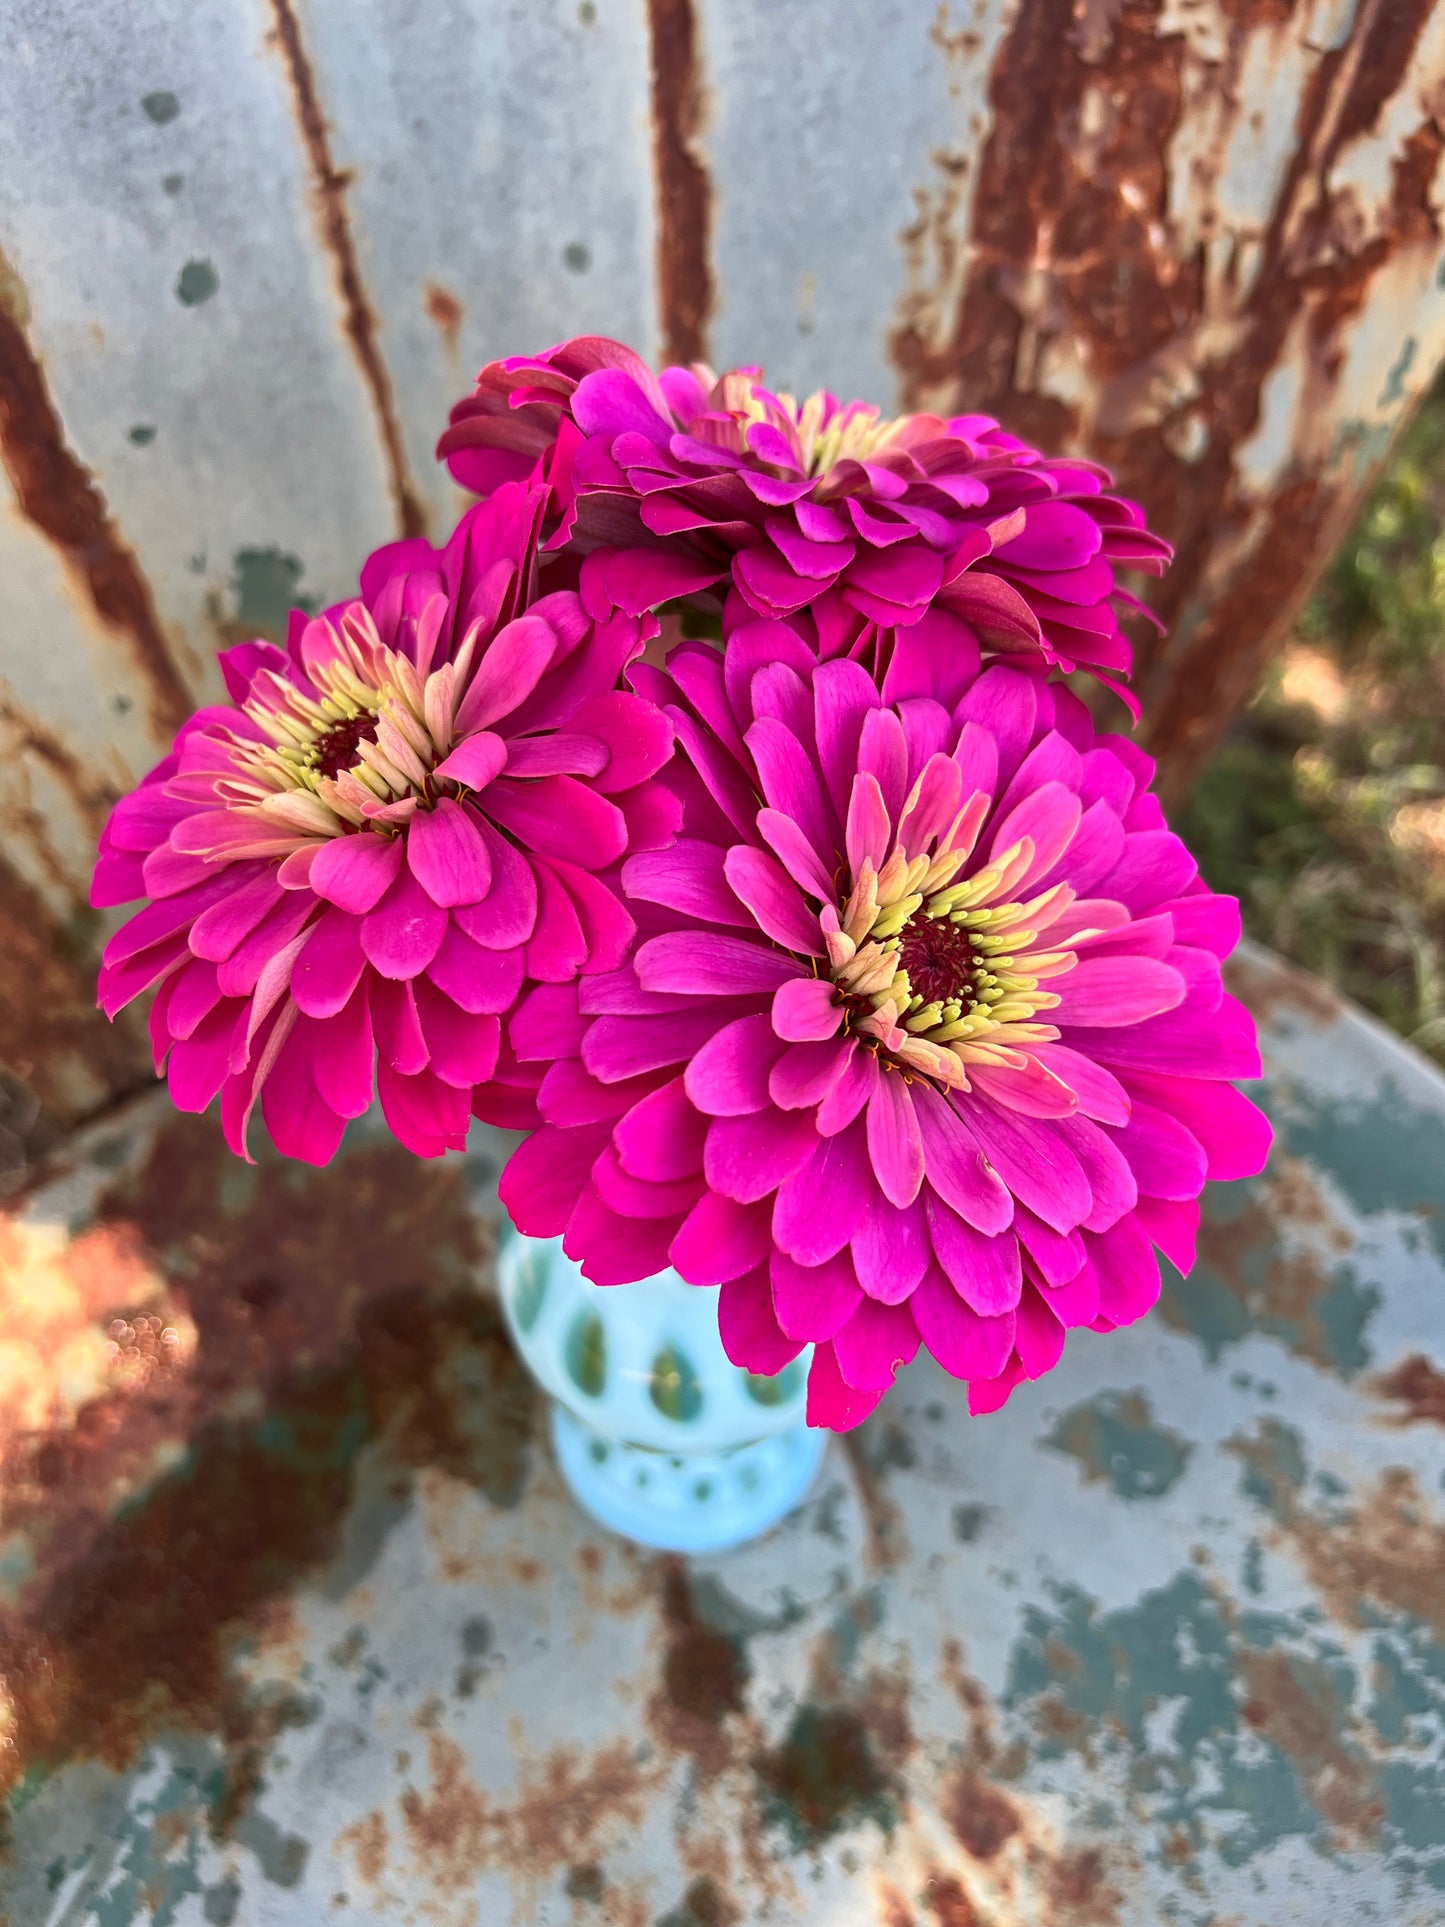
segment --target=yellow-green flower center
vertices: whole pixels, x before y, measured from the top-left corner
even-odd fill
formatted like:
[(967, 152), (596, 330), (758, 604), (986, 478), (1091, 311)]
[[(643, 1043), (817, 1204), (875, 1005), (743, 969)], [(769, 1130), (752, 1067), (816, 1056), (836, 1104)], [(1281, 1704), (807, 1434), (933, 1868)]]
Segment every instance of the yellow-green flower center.
[(1026, 902), (1008, 901), (1010, 889), (1028, 873), (1035, 852), (1031, 840), (1024, 840), (962, 883), (954, 880), (971, 846), (971, 834), (964, 848), (909, 860), (896, 850), (878, 871), (866, 860), (847, 902), (824, 918), (833, 979), (843, 998), (848, 1029), (905, 1070), (923, 1072), (954, 1088), (968, 1088), (968, 1063), (1020, 1065), (1024, 1048), (1057, 1038), (1057, 1028), (1039, 1018), (1060, 1001), (1046, 983), (1074, 966), (1073, 948), (1039, 949), (1042, 931), (1073, 898), (1064, 884)]

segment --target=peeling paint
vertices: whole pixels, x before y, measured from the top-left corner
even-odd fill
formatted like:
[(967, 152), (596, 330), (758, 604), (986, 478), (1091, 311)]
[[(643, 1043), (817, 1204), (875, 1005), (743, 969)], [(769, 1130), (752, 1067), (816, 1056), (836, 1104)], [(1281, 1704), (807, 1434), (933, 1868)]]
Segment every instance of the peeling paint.
[(1141, 1392), (1121, 1393), (1105, 1392), (1063, 1414), (1045, 1440), (1048, 1445), (1077, 1459), (1084, 1470), (1085, 1482), (1105, 1481), (1121, 1499), (1158, 1498), (1171, 1489), (1184, 1474), (1191, 1447), (1179, 1434), (1154, 1421), (1147, 1398)]
[[(1387, 412), (1393, 429), (1445, 346), (1445, 319), (1427, 304), (1441, 241), (1434, 186), (1444, 140), (1431, 106), (1445, 49), (1428, 0), (1366, 0), (1336, 32), (1320, 34), (1311, 8), (1167, 7), (1136, 0), (1081, 11), (1065, 0), (1025, 7), (995, 57), (988, 87), (993, 120), (979, 156), (940, 157), (921, 220), (903, 236), (910, 272), (890, 347), (909, 404), (987, 409), (1047, 447), (1062, 442), (1105, 460), (1179, 550), (1175, 566), (1149, 596), (1172, 630), (1166, 641), (1138, 636), (1138, 679), (1150, 743), (1176, 796), (1253, 683), (1327, 557), (1368, 474), (1339, 460), (1321, 434), (1354, 404)], [(1374, 180), (1356, 162), (1367, 148), (1377, 156)], [(1413, 307), (1430, 331), (1400, 325)], [(1369, 333), (1364, 366), (1349, 349)]]

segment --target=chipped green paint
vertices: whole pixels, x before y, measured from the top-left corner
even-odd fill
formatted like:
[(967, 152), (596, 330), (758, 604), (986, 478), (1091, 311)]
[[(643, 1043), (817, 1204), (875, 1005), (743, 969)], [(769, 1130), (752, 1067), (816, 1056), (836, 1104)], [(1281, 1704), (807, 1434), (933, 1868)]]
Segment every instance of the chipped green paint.
[[(1362, 1280), (1355, 1265), (1343, 1259), (1328, 1264), (1313, 1251), (1292, 1251), (1278, 1240), (1268, 1184), (1257, 1182), (1212, 1189), (1208, 1201), (1210, 1236), (1187, 1280), (1165, 1259), (1160, 1262), (1162, 1286), (1158, 1313), (1165, 1323), (1192, 1334), (1210, 1362), (1217, 1362), (1226, 1349), (1260, 1332), (1281, 1339), (1291, 1350), (1347, 1378), (1356, 1376), (1374, 1361), (1366, 1333), (1382, 1298), (1378, 1289)], [(1208, 1250), (1228, 1251), (1228, 1273), (1209, 1261)]]
[(1406, 391), (1406, 380), (1415, 362), (1419, 347), (1419, 339), (1411, 334), (1403, 343), (1395, 361), (1389, 370), (1376, 405), (1382, 409), (1396, 406), (1405, 399)]
[(168, 90), (158, 90), (146, 94), (141, 100), (142, 109), (150, 120), (157, 125), (164, 125), (175, 119), (180, 113), (180, 103), (175, 93)]
[[(1240, 1866), (1290, 1836), (1304, 1835), (1323, 1848), (1327, 1841), (1325, 1822), (1308, 1798), (1292, 1760), (1279, 1747), (1256, 1735), (1240, 1716), (1245, 1696), (1238, 1670), (1243, 1650), (1216, 1596), (1196, 1572), (1186, 1571), (1132, 1605), (1106, 1614), (1082, 1588), (1055, 1586), (1056, 1610), (1027, 1609), (1024, 1635), (1013, 1652), (1004, 1704), (1033, 1713), (1036, 1755), (1054, 1759), (1083, 1745), (1127, 1751), (1129, 1778), (1141, 1807), (1164, 1829), (1183, 1829), (1196, 1849), (1207, 1831), (1225, 1864)], [(1168, 1707), (1174, 1710), (1166, 1740), (1159, 1741), (1154, 1720)]]
[(273, 547), (240, 549), (233, 557), (230, 584), (233, 614), (227, 625), (230, 632), (285, 642), (290, 611), (297, 607), (313, 614), (316, 606), (315, 598), (299, 590), (305, 567), (296, 556)]
[(951, 1527), (953, 1536), (960, 1544), (971, 1544), (978, 1540), (990, 1509), (982, 1504), (960, 1504), (954, 1506), (951, 1517)]
[(233, 1876), (228, 1876), (205, 1891), (203, 1902), (203, 1916), (209, 1927), (232, 1927), (237, 1918), (241, 1897), (240, 1882)]
[(136, 424), (129, 429), (127, 438), (134, 445), (138, 447), (147, 447), (154, 441), (156, 434), (155, 426), (148, 424)]
[[(1376, 1844), (1406, 1893), (1428, 1878), (1441, 1842), (1435, 1737), (1445, 1726), (1445, 1648), (1419, 1620), (1399, 1611), (1371, 1608), (1369, 1647), (1348, 1651), (1316, 1608), (1287, 1613), (1234, 1603), (1201, 1573), (1187, 1569), (1131, 1604), (1110, 1612), (1078, 1585), (1053, 1584), (1051, 1607), (1029, 1606), (1011, 1655), (1004, 1705), (1027, 1729), (1033, 1757), (1042, 1762), (1080, 1751), (1126, 1770), (1143, 1818), (1198, 1851), (1206, 1843), (1226, 1867), (1246, 1868), (1287, 1838), (1300, 1837), (1329, 1858)], [(1242, 1493), (1283, 1523), (1298, 1517), (1295, 1494), (1323, 1489), (1298, 1427), (1268, 1415), (1224, 1446), (1240, 1460)], [(1242, 1576), (1244, 1592), (1257, 1601), (1266, 1591), (1265, 1549), (1251, 1539)]]
[(1191, 1448), (1179, 1434), (1154, 1421), (1147, 1396), (1142, 1391), (1106, 1391), (1062, 1414), (1043, 1443), (1080, 1461), (1086, 1483), (1104, 1482), (1124, 1500), (1160, 1497), (1172, 1488), (1184, 1474)]
[(175, 293), (179, 301), (187, 307), (199, 306), (213, 297), (219, 288), (219, 278), (213, 265), (208, 259), (191, 259), (184, 264), (177, 281)]
[(1280, 1516), (1282, 1498), (1303, 1488), (1307, 1475), (1303, 1436), (1295, 1426), (1272, 1416), (1265, 1416), (1256, 1421), (1253, 1435), (1239, 1435), (1225, 1442), (1225, 1449), (1242, 1461), (1241, 1487), (1245, 1494), (1276, 1517)]
[(1445, 1113), (1413, 1104), (1393, 1078), (1386, 1076), (1368, 1099), (1343, 1101), (1316, 1100), (1306, 1114), (1288, 1114), (1283, 1121), (1283, 1137), (1290, 1151), (1329, 1169), (1355, 1208), (1367, 1217), (1386, 1212), (1413, 1215), (1441, 1260), (1445, 1263), (1445, 1216), (1440, 1197), (1445, 1164)]

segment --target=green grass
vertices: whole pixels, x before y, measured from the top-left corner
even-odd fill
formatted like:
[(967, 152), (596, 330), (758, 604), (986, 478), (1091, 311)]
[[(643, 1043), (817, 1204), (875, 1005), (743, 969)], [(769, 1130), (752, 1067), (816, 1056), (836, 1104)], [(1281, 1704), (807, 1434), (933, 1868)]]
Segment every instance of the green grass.
[(1212, 885), (1240, 896), (1250, 934), (1324, 977), (1439, 1060), (1445, 1062), (1445, 455), (1445, 384), (1442, 378), (1425, 403), (1266, 680), (1197, 784), (1177, 822)]

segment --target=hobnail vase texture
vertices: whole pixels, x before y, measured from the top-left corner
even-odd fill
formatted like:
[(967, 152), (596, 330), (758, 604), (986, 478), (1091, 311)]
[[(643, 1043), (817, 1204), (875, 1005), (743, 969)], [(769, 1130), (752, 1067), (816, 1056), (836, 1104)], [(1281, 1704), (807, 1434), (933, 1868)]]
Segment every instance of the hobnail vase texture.
[(604, 1526), (648, 1547), (691, 1553), (717, 1552), (759, 1536), (799, 1504), (811, 1486), (823, 1456), (825, 1436), (804, 1423), (808, 1352), (771, 1377), (748, 1373), (728, 1361), (718, 1336), (715, 1293), (690, 1286), (671, 1270), (632, 1285), (599, 1287), (586, 1280), (557, 1240), (532, 1239), (507, 1228), (497, 1263), (502, 1304), (517, 1351), (552, 1400), (551, 1434), (561, 1470), (580, 1506)]

